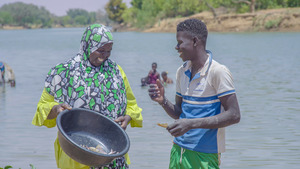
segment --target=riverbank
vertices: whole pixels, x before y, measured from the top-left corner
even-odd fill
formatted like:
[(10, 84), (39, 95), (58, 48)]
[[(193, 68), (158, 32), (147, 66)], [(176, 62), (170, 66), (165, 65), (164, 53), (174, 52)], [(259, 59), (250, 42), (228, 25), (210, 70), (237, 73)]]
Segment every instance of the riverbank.
[(212, 32), (266, 32), (270, 31), (287, 32), (300, 32), (300, 8), (282, 8), (280, 9), (274, 9), (264, 10), (258, 11), (254, 13), (232, 14), (224, 13), (224, 10), (217, 10), (217, 15), (218, 16), (214, 17), (213, 13), (208, 11), (196, 14), (189, 17), (177, 18), (170, 18), (162, 20), (158, 22), (151, 28), (144, 30), (144, 32), (176, 32), (176, 25), (180, 22), (188, 18), (195, 18), (203, 20), (206, 24), (209, 31)]
[[(212, 32), (267, 32), (271, 31), (282, 32), (300, 32), (300, 8), (288, 8), (272, 9), (256, 11), (255, 13), (243, 13), (245, 14), (227, 13), (226, 8), (216, 9), (216, 16), (214, 16), (212, 12), (207, 11), (196, 14), (188, 17), (174, 18), (168, 18), (161, 20), (156, 23), (150, 28), (145, 29), (141, 30), (134, 27), (127, 27), (123, 25), (113, 25), (113, 31), (120, 32), (130, 31), (147, 32), (176, 32), (176, 27), (178, 23), (188, 18), (194, 18), (199, 19), (205, 22), (209, 31)], [(9, 26), (3, 25), (0, 29), (10, 30), (11, 29), (32, 29), (41, 28), (40, 26), (34, 26), (26, 28), (19, 26)], [(56, 24), (53, 28), (60, 28), (62, 27)], [(68, 25), (64, 27), (76, 27), (75, 26)], [(83, 26), (76, 26), (79, 27)]]

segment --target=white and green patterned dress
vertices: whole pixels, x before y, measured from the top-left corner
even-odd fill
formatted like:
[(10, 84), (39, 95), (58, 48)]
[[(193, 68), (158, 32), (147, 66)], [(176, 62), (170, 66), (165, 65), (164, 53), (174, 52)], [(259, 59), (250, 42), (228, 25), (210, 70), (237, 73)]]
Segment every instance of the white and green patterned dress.
[[(45, 81), (45, 88), (50, 95), (54, 96), (54, 100), (59, 103), (65, 103), (74, 108), (84, 108), (96, 111), (112, 119), (115, 119), (124, 115), (126, 107), (126, 95), (124, 82), (117, 64), (109, 59), (104, 61), (101, 66), (97, 67), (91, 65), (89, 58), (90, 54), (105, 44), (113, 42), (112, 36), (109, 30), (104, 25), (95, 24), (88, 27), (84, 33), (81, 40), (80, 51), (77, 56), (70, 59), (63, 63), (57, 65), (50, 70)], [(115, 160), (110, 164), (102, 168), (120, 169), (118, 168), (127, 168), (124, 157), (122, 157)]]

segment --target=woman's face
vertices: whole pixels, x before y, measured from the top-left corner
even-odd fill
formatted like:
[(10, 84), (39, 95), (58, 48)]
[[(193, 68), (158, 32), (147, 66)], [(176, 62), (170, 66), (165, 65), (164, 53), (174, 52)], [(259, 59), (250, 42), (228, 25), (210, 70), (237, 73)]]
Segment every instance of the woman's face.
[(97, 50), (90, 54), (89, 59), (90, 63), (94, 66), (97, 67), (101, 65), (106, 59), (108, 59), (111, 53), (112, 48), (113, 44), (114, 43), (108, 43), (99, 48)]
[(155, 72), (157, 68), (157, 65), (156, 64), (152, 64), (152, 70)]

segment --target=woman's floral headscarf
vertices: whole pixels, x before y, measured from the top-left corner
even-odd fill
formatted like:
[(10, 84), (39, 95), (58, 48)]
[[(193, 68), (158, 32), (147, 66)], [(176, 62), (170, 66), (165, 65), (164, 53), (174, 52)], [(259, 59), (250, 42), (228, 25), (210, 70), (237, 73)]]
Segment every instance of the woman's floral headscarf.
[(103, 25), (95, 24), (88, 27), (83, 34), (80, 45), (80, 50), (77, 56), (74, 57), (63, 63), (57, 65), (50, 70), (45, 81), (45, 87), (48, 93), (54, 96), (55, 100), (60, 103), (66, 103), (73, 107), (81, 107), (96, 111), (113, 119), (115, 119), (125, 113), (126, 105), (126, 96), (124, 83), (120, 72), (116, 63), (109, 59), (104, 61), (101, 66), (96, 67), (92, 65), (89, 60), (90, 54), (105, 44), (113, 42), (113, 38), (111, 33), (108, 28)]

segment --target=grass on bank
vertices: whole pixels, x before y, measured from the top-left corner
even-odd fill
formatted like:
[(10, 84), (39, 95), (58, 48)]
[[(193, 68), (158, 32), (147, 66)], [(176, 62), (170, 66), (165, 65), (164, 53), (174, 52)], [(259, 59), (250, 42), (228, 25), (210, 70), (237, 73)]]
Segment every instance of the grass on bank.
[[(0, 169), (9, 169), (14, 168), (12, 166), (8, 165), (3, 168), (0, 167)], [(30, 164), (28, 165), (32, 168), (30, 169), (36, 169), (36, 167), (34, 165)], [(21, 169), (20, 167), (19, 169)]]

